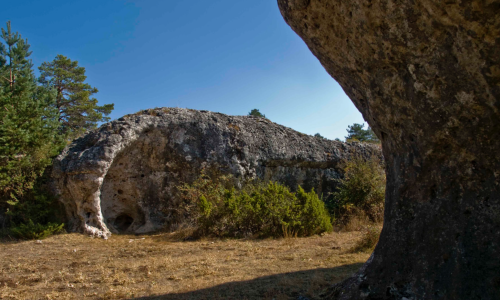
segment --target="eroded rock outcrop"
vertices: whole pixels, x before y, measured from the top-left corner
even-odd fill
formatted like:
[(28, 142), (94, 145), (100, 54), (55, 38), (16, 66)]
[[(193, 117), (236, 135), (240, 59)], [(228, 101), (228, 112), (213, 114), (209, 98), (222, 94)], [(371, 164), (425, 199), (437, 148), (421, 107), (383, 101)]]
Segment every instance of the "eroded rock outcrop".
[(342, 176), (343, 161), (355, 155), (366, 157), (380, 154), (379, 147), (357, 143), (349, 144), (308, 136), (265, 119), (245, 116), (229, 116), (218, 113), (175, 108), (159, 108), (124, 117), (107, 124), (75, 141), (56, 159), (52, 174), (54, 188), (65, 206), (72, 230), (82, 231), (89, 234), (106, 237), (112, 232), (124, 232), (145, 233), (182, 221), (182, 217), (176, 214), (180, 201), (176, 187), (180, 183), (191, 182), (200, 175), (202, 169), (216, 169), (242, 179), (257, 178), (278, 181), (294, 189), (300, 184), (307, 190), (314, 188), (317, 192), (326, 196), (336, 188), (336, 179)]
[(372, 256), (357, 275), (332, 289), (330, 296), (339, 299), (500, 299), (500, 100), (500, 1), (441, 1), (431, 0), (409, 1), (375, 0), (278, 0), (279, 7), (285, 20), (304, 41), (332, 77), (336, 79), (382, 141), (387, 168), (387, 182), (384, 227), (378, 244)]

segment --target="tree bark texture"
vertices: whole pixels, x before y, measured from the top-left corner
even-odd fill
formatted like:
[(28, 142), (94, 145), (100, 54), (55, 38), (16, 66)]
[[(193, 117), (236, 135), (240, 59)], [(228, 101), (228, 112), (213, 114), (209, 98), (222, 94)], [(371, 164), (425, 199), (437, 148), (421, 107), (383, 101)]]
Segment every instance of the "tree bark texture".
[(329, 290), (328, 297), (342, 299), (500, 299), (500, 28), (500, 1), (443, 1), (431, 0), (409, 1), (385, 0), (278, 0), (278, 5), (285, 20), (302, 39), (332, 77), (336, 79), (382, 141), (387, 168), (387, 182), (385, 219), (380, 241), (370, 259), (356, 275)]

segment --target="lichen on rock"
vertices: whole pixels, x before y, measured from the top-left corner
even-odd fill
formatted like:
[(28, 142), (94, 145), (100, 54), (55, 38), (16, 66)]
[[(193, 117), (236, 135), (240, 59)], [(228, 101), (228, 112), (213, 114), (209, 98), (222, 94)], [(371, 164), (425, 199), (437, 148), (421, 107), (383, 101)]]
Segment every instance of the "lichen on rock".
[(307, 190), (314, 188), (317, 192), (326, 196), (335, 190), (338, 178), (343, 174), (343, 162), (356, 154), (368, 158), (374, 155), (381, 156), (379, 146), (357, 143), (346, 143), (315, 138), (274, 123), (264, 118), (245, 116), (230, 116), (218, 113), (176, 108), (149, 109), (105, 124), (69, 145), (55, 161), (52, 176), (54, 189), (65, 206), (71, 229), (93, 235), (107, 237), (113, 232), (145, 233), (180, 223), (183, 217), (178, 210), (181, 201), (176, 187), (183, 182), (190, 183), (198, 177), (203, 169), (216, 169), (222, 173), (231, 174), (238, 180), (256, 179), (279, 181), (293, 189), (300, 185)]

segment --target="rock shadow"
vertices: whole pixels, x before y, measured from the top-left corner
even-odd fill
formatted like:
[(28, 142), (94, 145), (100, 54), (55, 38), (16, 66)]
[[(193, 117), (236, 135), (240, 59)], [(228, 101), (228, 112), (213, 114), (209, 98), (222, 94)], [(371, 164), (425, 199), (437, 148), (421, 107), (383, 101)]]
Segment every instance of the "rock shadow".
[(357, 263), (355, 264), (344, 265), (333, 268), (325, 268), (294, 272), (280, 274), (256, 278), (252, 280), (232, 282), (221, 284), (213, 287), (182, 293), (172, 293), (161, 295), (133, 298), (137, 300), (154, 300), (158, 299), (175, 300), (182, 300), (237, 299), (241, 300), (246, 299), (292, 299), (311, 300), (320, 298), (320, 294), (333, 284), (346, 278), (358, 271), (363, 264)]

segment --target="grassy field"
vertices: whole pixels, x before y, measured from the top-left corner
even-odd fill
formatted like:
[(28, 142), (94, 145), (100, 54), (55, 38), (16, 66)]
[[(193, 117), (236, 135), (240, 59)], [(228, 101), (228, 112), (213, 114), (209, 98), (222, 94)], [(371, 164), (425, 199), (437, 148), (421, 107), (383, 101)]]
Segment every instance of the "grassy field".
[(62, 234), (41, 241), (5, 242), (0, 243), (0, 299), (240, 299), (316, 299), (326, 287), (347, 277), (358, 269), (369, 257), (370, 253), (351, 253), (354, 246), (362, 237), (362, 232), (336, 232), (307, 238), (225, 240), (215, 239), (206, 239), (194, 241), (182, 241), (182, 234), (170, 233), (141, 236), (115, 235), (108, 240), (96, 239), (79, 234)]

